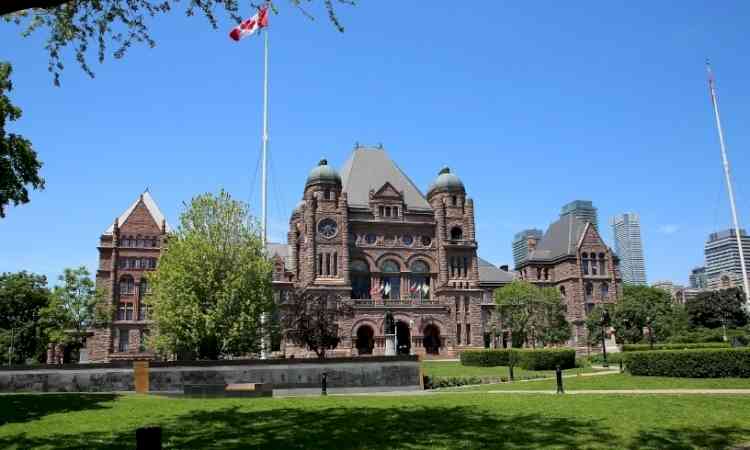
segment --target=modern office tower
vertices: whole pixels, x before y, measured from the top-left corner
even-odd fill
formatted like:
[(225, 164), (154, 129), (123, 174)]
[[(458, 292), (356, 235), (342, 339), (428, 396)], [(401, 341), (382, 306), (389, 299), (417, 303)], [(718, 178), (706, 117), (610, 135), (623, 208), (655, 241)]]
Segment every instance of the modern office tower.
[(690, 288), (695, 289), (705, 289), (707, 286), (706, 266), (703, 266), (693, 268), (689, 277)]
[(629, 284), (646, 284), (645, 264), (644, 260), (640, 226), (640, 222), (638, 214), (630, 213), (626, 213), (613, 217), (610, 222), (613, 230), (615, 252), (618, 256), (620, 260), (620, 268), (623, 282)]
[(598, 230), (597, 208), (594, 207), (591, 201), (581, 200), (575, 200), (563, 206), (560, 215), (562, 217), (569, 213), (583, 222), (591, 222)]
[(514, 264), (517, 265), (529, 254), (529, 239), (531, 239), (535, 242), (541, 240), (543, 234), (542, 230), (536, 229), (528, 229), (515, 234), (512, 244), (512, 248)]
[[(734, 229), (729, 229), (718, 232), (711, 233), (705, 245), (705, 273), (709, 289), (722, 289), (737, 286), (742, 286), (742, 273), (739, 255), (739, 250)], [(740, 229), (740, 238), (742, 243), (742, 247), (745, 255), (750, 255), (750, 237), (748, 237), (744, 229)]]

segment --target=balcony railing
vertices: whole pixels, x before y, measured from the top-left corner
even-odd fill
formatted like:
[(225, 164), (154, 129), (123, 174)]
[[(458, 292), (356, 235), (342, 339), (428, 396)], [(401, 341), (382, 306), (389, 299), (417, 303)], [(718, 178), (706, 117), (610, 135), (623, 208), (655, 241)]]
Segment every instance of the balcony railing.
[(354, 305), (359, 306), (417, 306), (438, 305), (441, 303), (436, 299), (428, 299), (406, 298), (401, 299), (353, 299)]

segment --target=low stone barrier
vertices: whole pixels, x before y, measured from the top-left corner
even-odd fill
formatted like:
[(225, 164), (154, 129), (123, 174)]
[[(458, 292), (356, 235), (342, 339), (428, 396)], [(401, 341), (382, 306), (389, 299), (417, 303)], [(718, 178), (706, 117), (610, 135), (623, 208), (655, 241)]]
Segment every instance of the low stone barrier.
[[(185, 362), (151, 362), (148, 371), (148, 388), (150, 392), (175, 393), (183, 391), (185, 385), (215, 384), (266, 383), (271, 384), (275, 392), (283, 394), (287, 392), (319, 392), (323, 373), (327, 373), (327, 384), (329, 392), (360, 392), (374, 390), (407, 390), (420, 388), (420, 365), (417, 356), (389, 357), (338, 358), (322, 360), (310, 359), (199, 361)], [(0, 392), (107, 392), (135, 390), (135, 373), (131, 363), (49, 366), (20, 366), (0, 369)]]

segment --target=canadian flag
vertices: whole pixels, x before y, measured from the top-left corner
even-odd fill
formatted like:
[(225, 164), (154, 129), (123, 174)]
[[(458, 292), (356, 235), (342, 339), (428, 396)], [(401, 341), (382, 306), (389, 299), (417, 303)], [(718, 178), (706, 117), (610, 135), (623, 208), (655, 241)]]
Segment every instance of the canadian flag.
[(229, 35), (231, 39), (238, 41), (255, 33), (259, 29), (266, 27), (268, 23), (267, 6), (260, 7), (258, 12), (252, 17), (243, 21), (237, 26), (230, 31)]

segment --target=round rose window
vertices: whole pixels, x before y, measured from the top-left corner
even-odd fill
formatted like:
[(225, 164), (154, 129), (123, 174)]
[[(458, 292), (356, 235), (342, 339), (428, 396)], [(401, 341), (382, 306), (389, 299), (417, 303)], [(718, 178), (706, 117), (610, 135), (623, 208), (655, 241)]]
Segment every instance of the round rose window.
[(318, 231), (323, 237), (330, 238), (336, 235), (337, 229), (337, 224), (333, 219), (327, 218), (320, 221), (318, 225)]
[(431, 244), (431, 238), (428, 236), (424, 236), (421, 238), (421, 242), (424, 247), (429, 247)]

